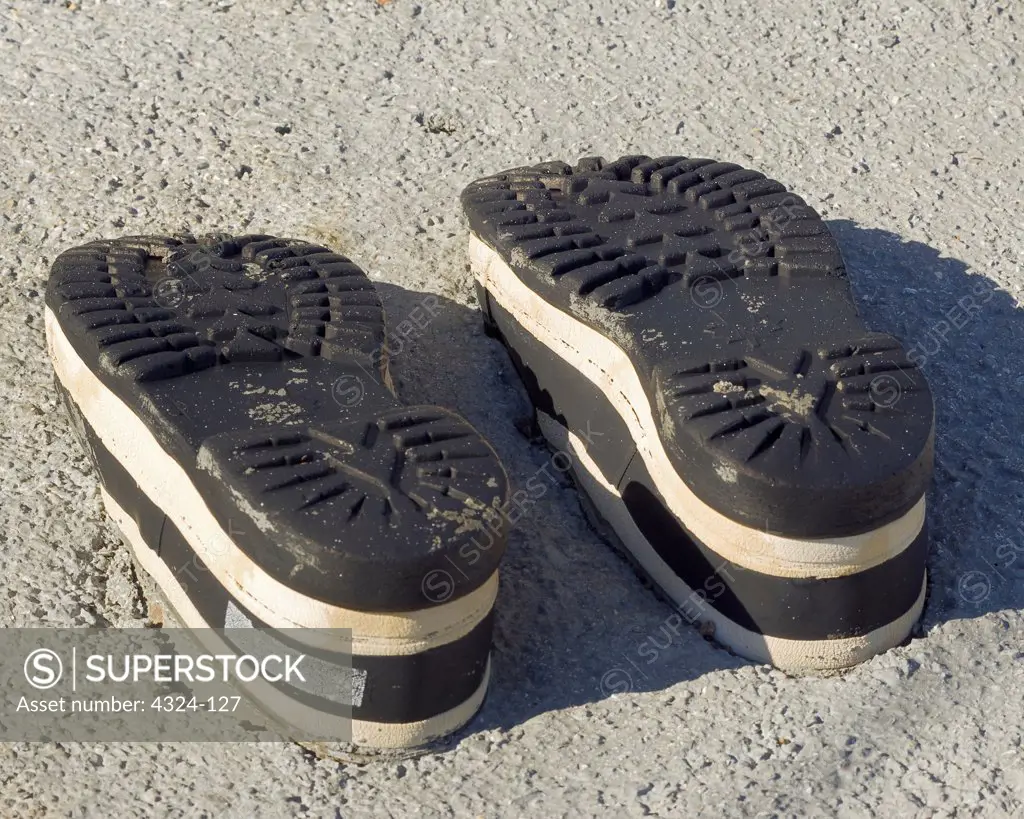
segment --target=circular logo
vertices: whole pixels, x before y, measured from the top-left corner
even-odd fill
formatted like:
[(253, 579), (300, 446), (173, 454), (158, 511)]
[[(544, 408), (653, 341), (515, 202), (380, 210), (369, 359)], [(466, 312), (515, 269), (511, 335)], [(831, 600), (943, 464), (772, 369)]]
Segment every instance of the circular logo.
[(352, 375), (343, 375), (336, 380), (332, 386), (332, 395), (336, 403), (344, 407), (351, 407), (355, 406), (361, 402), (364, 394), (364, 386), (362, 381), (358, 376)]
[(186, 295), (184, 282), (179, 278), (171, 276), (165, 276), (155, 282), (152, 288), (152, 298), (157, 305), (166, 309), (174, 308), (180, 305), (184, 300)]
[(902, 394), (902, 390), (898, 380), (891, 374), (881, 374), (872, 379), (869, 385), (869, 393), (874, 403), (882, 408), (890, 408), (898, 402)]
[(41, 648), (32, 651), (27, 657), (24, 664), (24, 673), (27, 681), (36, 689), (43, 690), (51, 688), (59, 682), (63, 673), (63, 665), (61, 659), (53, 650)]
[(987, 575), (983, 572), (976, 570), (970, 570), (959, 577), (957, 587), (960, 596), (966, 603), (977, 605), (987, 599), (991, 591), (991, 584)]
[(603, 695), (608, 696), (630, 692), (633, 688), (633, 682), (629, 673), (623, 669), (617, 668), (612, 668), (604, 673), (600, 681), (600, 689)]
[(696, 306), (703, 309), (712, 309), (720, 303), (724, 295), (724, 290), (721, 282), (713, 277), (705, 275), (698, 278), (692, 282), (689, 290), (691, 299)]
[(453, 595), (455, 588), (454, 579), (450, 573), (441, 569), (433, 569), (425, 575), (421, 583), (421, 589), (424, 596), (433, 603), (443, 603)]

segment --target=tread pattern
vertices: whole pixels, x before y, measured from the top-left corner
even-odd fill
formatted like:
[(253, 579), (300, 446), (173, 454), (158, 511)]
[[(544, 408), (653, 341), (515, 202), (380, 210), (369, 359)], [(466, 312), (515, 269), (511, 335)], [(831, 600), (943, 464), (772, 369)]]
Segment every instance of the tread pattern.
[(315, 535), (317, 542), (342, 546), (356, 538), (378, 539), (381, 528), (414, 532), (417, 524), (437, 530), (436, 536), (448, 539), (502, 525), (497, 509), (507, 493), (506, 479), (491, 450), (472, 427), (457, 416), (437, 407), (413, 406), (396, 409), (363, 421), (305, 427), (278, 426), (221, 434), (205, 441), (199, 460), (209, 471), (231, 475), (230, 482), (259, 507)]
[(884, 334), (871, 334), (843, 343), (815, 349), (800, 349), (786, 361), (773, 360), (764, 354), (696, 363), (688, 362), (657, 374), (668, 423), (683, 429), (706, 446), (714, 448), (743, 463), (759, 461), (759, 466), (777, 474), (793, 474), (808, 464), (879, 456), (879, 449), (900, 438), (908, 415), (918, 408), (909, 402), (918, 397), (928, 398), (927, 386), (916, 364), (908, 359), (896, 339)]
[(136, 237), (94, 242), (65, 252), (55, 260), (48, 286), (58, 296), (60, 320), (74, 323), (95, 346), (102, 368), (135, 381), (166, 379), (233, 362), (280, 361), (288, 357), (319, 356), (333, 360), (376, 359), (385, 336), (382, 304), (369, 278), (348, 258), (307, 242), (259, 235), (235, 237)]
[[(295, 592), (348, 608), (381, 612), (413, 611), (473, 592), (493, 576), (505, 548), (508, 481), (499, 458), (468, 422), (440, 407), (402, 406), (386, 375), (384, 311), (372, 281), (347, 258), (313, 243), (262, 235), (234, 237), (139, 237), (91, 243), (60, 255), (53, 266), (45, 302), (82, 361), (153, 434), (157, 442), (182, 469), (224, 532), (255, 564)], [(147, 523), (159, 536), (173, 492), (154, 500)], [(133, 474), (107, 470), (104, 480), (115, 473), (129, 495), (142, 492)]]
[[(905, 514), (926, 490), (933, 464), (934, 408), (927, 382), (894, 337), (868, 331), (857, 311), (838, 245), (816, 211), (774, 179), (731, 163), (678, 156), (628, 156), (609, 162), (597, 157), (517, 168), (474, 181), (462, 194), (471, 230), (543, 304), (503, 305), (510, 316), (497, 321), (506, 338), (516, 338), (501, 323), (519, 321), (515, 310), (553, 310), (607, 338), (629, 360), (654, 411), (659, 436), (673, 467), (702, 501), (739, 522), (802, 538), (864, 531)], [(568, 412), (578, 402), (580, 419), (591, 413), (592, 393), (568, 379), (545, 376), (531, 392)], [(543, 362), (519, 344), (525, 370), (541, 373)], [(607, 405), (624, 417), (623, 397), (607, 395)], [(482, 274), (482, 287), (502, 276), (500, 269)], [(576, 349), (581, 361), (594, 352)]]
[(603, 308), (618, 311), (649, 298), (680, 279), (687, 285), (704, 278), (843, 276), (845, 271), (839, 250), (817, 212), (782, 184), (734, 164), (675, 156), (661, 157), (627, 156), (610, 163), (600, 158), (582, 158), (575, 167), (557, 161), (514, 170), (474, 182), (463, 194), (464, 205), (502, 247), (514, 249), (531, 266)]

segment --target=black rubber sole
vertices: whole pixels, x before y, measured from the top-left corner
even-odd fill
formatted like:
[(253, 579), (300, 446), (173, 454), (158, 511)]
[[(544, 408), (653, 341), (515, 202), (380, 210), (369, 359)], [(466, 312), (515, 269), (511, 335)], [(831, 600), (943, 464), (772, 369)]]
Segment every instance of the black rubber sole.
[(610, 163), (594, 159), (516, 169), (474, 182), (462, 196), (473, 233), (512, 267), (524, 284), (567, 316), (613, 341), (628, 357), (657, 416), (658, 432), (675, 467), (702, 501), (745, 524), (794, 537), (830, 537), (863, 532), (898, 518), (919, 501), (931, 477), (934, 408), (923, 376), (893, 337), (869, 331), (858, 316), (837, 245), (818, 215), (797, 196), (761, 174), (728, 163), (680, 158), (627, 157)]
[[(370, 280), (350, 261), (320, 246), (263, 236), (193, 240), (140, 237), (93, 243), (60, 255), (54, 265), (47, 291), (48, 339), (60, 390), (99, 471), (107, 505), (140, 558), (189, 626), (219, 628), (238, 622), (275, 627), (351, 628), (355, 667), (365, 681), (353, 714), (356, 743), (390, 748), (419, 744), (459, 727), (477, 710), (486, 686), (496, 572), (506, 539), (502, 515), (508, 481), (492, 449), (465, 421), (440, 407), (404, 407), (388, 388), (383, 309)], [(330, 715), (327, 701), (305, 704)]]
[(551, 163), (508, 171), (473, 183), (462, 196), (473, 233), (471, 255), (486, 323), (508, 348), (554, 446), (568, 447), (591, 473), (580, 484), (600, 496), (591, 499), (666, 594), (698, 620), (717, 625), (720, 640), (740, 653), (798, 670), (823, 670), (852, 664), (903, 639), (922, 608), (927, 544), (922, 512), (932, 464), (933, 408), (927, 384), (893, 338), (868, 331), (857, 314), (838, 249), (819, 217), (803, 201), (761, 174), (710, 160), (630, 157), (614, 162)]

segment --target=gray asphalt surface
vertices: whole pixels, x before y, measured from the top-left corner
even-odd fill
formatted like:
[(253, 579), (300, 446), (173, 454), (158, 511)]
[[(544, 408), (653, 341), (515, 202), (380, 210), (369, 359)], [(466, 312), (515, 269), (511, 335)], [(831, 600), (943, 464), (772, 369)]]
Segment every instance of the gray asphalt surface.
[(826, 217), (843, 247), (860, 302), (872, 325), (917, 344), (938, 404), (937, 470), (929, 515), (931, 589), (925, 617), (912, 642), (836, 679), (794, 679), (732, 656), (683, 627), (585, 522), (574, 488), (554, 480), (511, 535), (499, 604), (493, 686), (483, 711), (446, 751), (403, 762), (354, 766), (319, 760), (292, 745), (0, 745), (0, 815), (9, 816), (866, 816), (1020, 816), (1024, 810), (1024, 533), (1021, 529), (1024, 359), (1021, 250), (1021, 11), (1010, 2), (834, 2), (824, 11), (804, 2), (454, 2), (115, 2), (22, 0), (0, 6), (0, 322), (0, 436), (0, 623), (10, 625), (140, 624), (146, 608), (120, 540), (102, 513), (96, 482), (57, 407), (44, 351), (41, 295), (49, 264), (60, 250), (82, 241), (120, 233), (265, 230), (319, 239), (352, 256), (380, 282), (392, 321), (399, 321), (429, 292), (442, 298), (438, 318), (405, 342), (394, 364), (405, 397), (457, 407), (490, 439), (519, 485), (544, 468), (551, 455), (516, 431), (528, 407), (507, 358), (480, 330), (465, 259), (466, 229), (456, 201), (463, 183), (485, 173), (535, 160), (629, 153), (709, 155), (753, 166), (791, 185)]

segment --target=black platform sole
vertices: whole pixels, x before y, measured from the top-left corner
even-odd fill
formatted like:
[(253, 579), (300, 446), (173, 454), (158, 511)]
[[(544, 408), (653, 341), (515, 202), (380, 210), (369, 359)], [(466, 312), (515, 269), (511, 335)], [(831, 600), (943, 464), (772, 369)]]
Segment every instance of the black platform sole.
[(505, 341), (532, 398), (548, 441), (573, 453), (578, 479), (636, 561), (691, 620), (713, 625), (718, 640), (743, 655), (794, 670), (828, 670), (852, 665), (903, 640), (922, 611), (925, 589), (924, 495), (932, 469), (933, 411), (930, 392), (921, 374), (892, 337), (868, 331), (857, 314), (837, 246), (817, 214), (800, 199), (761, 174), (707, 159), (628, 157), (609, 164), (597, 159), (516, 169), (474, 182), (462, 196), (473, 233), (470, 256), (488, 326)]
[[(407, 748), (452, 732), (477, 712), (486, 691), (498, 562), (504, 549), (505, 473), (489, 445), (464, 421), (443, 408), (402, 405), (388, 388), (383, 309), (370, 280), (346, 258), (304, 242), (249, 236), (198, 240), (137, 237), (95, 243), (63, 253), (55, 262), (47, 290), (46, 335), (60, 391), (101, 476), (105, 505), (141, 564), (188, 627), (217, 628), (247, 624), (277, 628), (351, 629), (352, 665), (361, 685), (352, 696), (352, 742), (368, 748)], [(306, 701), (312, 719), (338, 714), (336, 703)]]

